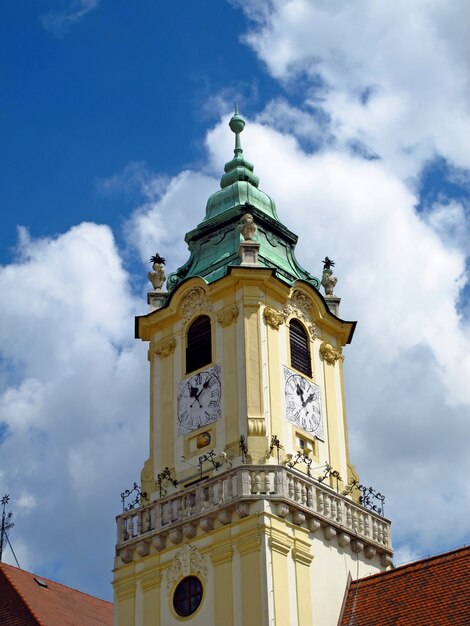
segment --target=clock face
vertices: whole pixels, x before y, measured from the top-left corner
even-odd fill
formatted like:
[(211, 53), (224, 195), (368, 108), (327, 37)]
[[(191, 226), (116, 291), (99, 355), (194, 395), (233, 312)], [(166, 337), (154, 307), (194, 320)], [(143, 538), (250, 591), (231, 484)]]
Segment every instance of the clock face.
[(180, 382), (178, 388), (177, 412), (178, 428), (178, 435), (186, 434), (192, 431), (217, 420), (221, 417), (221, 395), (220, 366), (217, 365), (209, 369), (198, 373)]
[(315, 384), (284, 366), (285, 393), (286, 409), (286, 417), (289, 422), (314, 435), (318, 438), (324, 440), (322, 419), (321, 412), (321, 403), (320, 390), (319, 386)]

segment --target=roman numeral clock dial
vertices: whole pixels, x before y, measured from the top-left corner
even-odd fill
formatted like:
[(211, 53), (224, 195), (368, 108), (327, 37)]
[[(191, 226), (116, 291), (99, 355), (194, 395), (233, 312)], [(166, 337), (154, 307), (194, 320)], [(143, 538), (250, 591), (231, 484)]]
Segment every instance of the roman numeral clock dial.
[(286, 417), (289, 422), (322, 440), (324, 439), (323, 430), (323, 425), (321, 411), (321, 404), (320, 389), (318, 385), (291, 370), (284, 366)]
[(178, 435), (186, 434), (194, 430), (204, 426), (217, 420), (221, 417), (221, 395), (220, 366), (217, 365), (212, 368), (198, 373), (180, 382), (178, 388), (177, 412), (178, 428)]

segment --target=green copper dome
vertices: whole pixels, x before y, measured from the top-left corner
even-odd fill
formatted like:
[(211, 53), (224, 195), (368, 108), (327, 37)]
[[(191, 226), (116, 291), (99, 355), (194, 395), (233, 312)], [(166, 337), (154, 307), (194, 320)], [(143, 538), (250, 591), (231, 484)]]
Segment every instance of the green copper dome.
[(294, 250), (298, 237), (286, 228), (278, 219), (274, 201), (265, 193), (258, 188), (259, 180), (254, 173), (254, 166), (244, 158), (239, 135), (244, 130), (245, 122), (236, 105), (235, 113), (228, 124), (235, 135), (234, 158), (225, 165), (224, 172), (220, 182), (221, 189), (210, 196), (207, 202), (205, 219), (193, 230), (186, 234), (185, 240), (188, 244), (190, 255), (188, 262), (167, 278), (168, 289), (172, 290), (180, 281), (191, 276), (200, 276), (210, 283), (226, 275), (229, 267), (239, 265), (238, 249), (242, 238), (237, 227), (241, 218), (246, 212), (251, 214), (257, 227), (256, 241), (260, 244), (259, 255), (259, 266), (274, 269), (279, 279), (289, 284), (298, 279), (306, 280), (318, 289), (320, 284), (319, 280), (304, 270), (295, 259)]

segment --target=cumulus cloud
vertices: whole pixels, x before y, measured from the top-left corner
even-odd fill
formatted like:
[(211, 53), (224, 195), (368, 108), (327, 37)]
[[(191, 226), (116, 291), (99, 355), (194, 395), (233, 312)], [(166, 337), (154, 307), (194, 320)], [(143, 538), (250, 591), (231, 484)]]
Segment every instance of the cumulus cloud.
[(51, 11), (41, 17), (41, 23), (45, 30), (59, 37), (65, 35), (69, 28), (73, 25), (79, 22), (89, 13), (99, 6), (100, 0), (71, 0), (66, 2), (63, 8)]
[(466, 0), (458, 0), (450, 6), (437, 0), (429, 2), (400, 0), (392, 3), (377, 3), (372, 0), (363, 0), (353, 3), (300, 0), (274, 0), (270, 2), (259, 0), (251, 3), (238, 3), (252, 21), (252, 26), (245, 38), (273, 76), (288, 86), (302, 77), (306, 88), (304, 106), (321, 109), (328, 118), (330, 132), (341, 146), (365, 145), (369, 151), (380, 156), (403, 178), (416, 175), (424, 163), (437, 153), (448, 158), (460, 167), (470, 168), (470, 157), (466, 139), (470, 133), (470, 113), (468, 107), (470, 92), (470, 54), (468, 38), (462, 25), (468, 23), (470, 8)]
[(185, 232), (193, 229), (205, 217), (205, 205), (210, 194), (217, 190), (218, 186), (217, 180), (203, 173), (183, 171), (168, 182), (166, 189), (157, 195), (147, 195), (148, 199), (136, 209), (126, 225), (126, 235), (129, 242), (138, 252), (142, 261), (147, 262), (152, 254), (156, 251), (168, 258), (173, 265), (178, 266), (187, 260), (187, 245), (184, 241)]
[(138, 477), (146, 452), (146, 437), (148, 421), (145, 346), (134, 340), (132, 318), (138, 307), (109, 227), (84, 223), (55, 238), (33, 239), (23, 229), (16, 262), (0, 269), (0, 288), (3, 295), (0, 310), (0, 330), (1, 359), (4, 373), (0, 395), (0, 419), (2, 423), (0, 493), (10, 493), (15, 525), (10, 535), (21, 566), (64, 581), (95, 594), (110, 597), (109, 581), (115, 537), (114, 518), (120, 507), (119, 494)]

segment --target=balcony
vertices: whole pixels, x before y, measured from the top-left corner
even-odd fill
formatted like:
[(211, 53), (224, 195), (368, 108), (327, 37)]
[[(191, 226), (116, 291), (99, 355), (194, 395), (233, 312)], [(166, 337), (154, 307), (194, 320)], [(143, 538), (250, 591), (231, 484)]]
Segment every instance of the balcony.
[(118, 516), (117, 521), (118, 532), (116, 553), (125, 562), (133, 561), (135, 552), (142, 557), (149, 554), (151, 545), (158, 550), (197, 536), (198, 528), (203, 532), (209, 532), (218, 524), (228, 525), (233, 519), (247, 517), (259, 501), (266, 501), (275, 514), (307, 528), (313, 533), (322, 528), (326, 539), (336, 538), (342, 547), (350, 543), (354, 552), (363, 551), (367, 559), (379, 554), (384, 565), (391, 563), (392, 552), (389, 521), (376, 513), (367, 509), (315, 479), (289, 467), (268, 465), (241, 465), (168, 495)]

